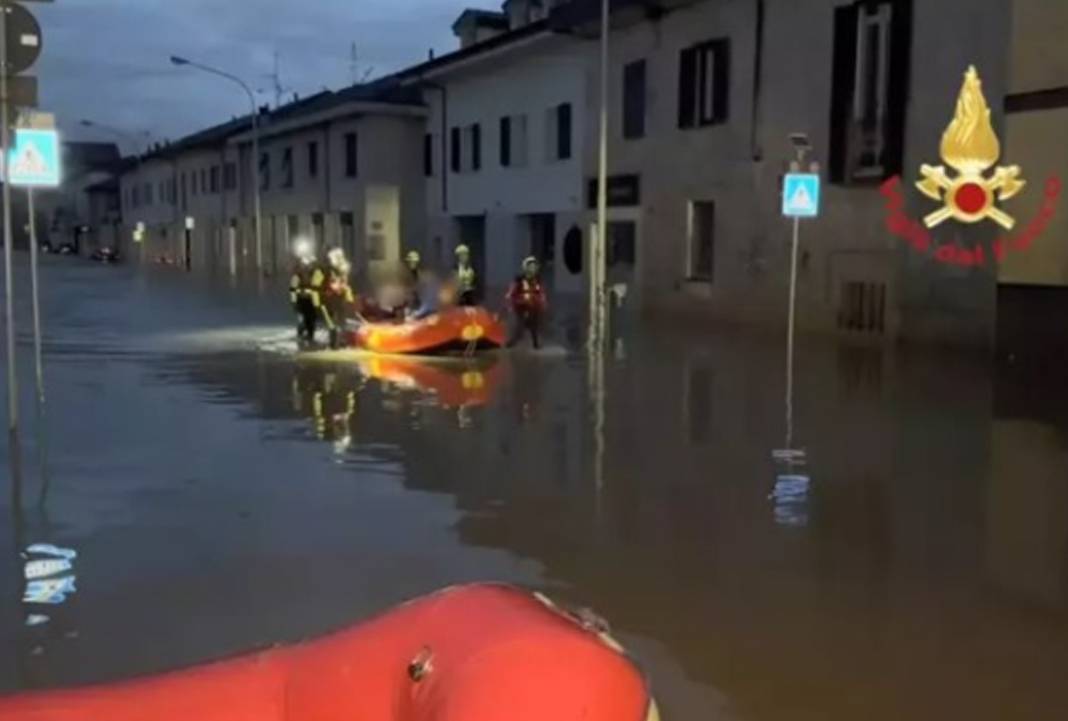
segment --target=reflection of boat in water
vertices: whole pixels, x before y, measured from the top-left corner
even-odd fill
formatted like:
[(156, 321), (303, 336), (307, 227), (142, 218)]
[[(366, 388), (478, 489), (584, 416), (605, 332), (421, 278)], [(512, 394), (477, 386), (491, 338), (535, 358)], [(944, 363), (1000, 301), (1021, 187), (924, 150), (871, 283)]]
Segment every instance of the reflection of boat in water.
[(69, 721), (95, 719), (169, 721), (243, 719), (374, 719), (382, 721), (488, 721), (505, 717), (517, 721), (614, 721), (658, 718), (643, 676), (612, 639), (555, 608), (544, 598), (502, 585), (477, 585), (450, 589), (400, 606), (372, 620), (316, 640), (161, 675), (77, 689), (29, 692), (0, 698), (0, 718)]
[(455, 360), (422, 359), (408, 356), (373, 354), (359, 360), (360, 371), (368, 377), (387, 382), (403, 388), (412, 388), (434, 394), (439, 404), (446, 408), (484, 405), (491, 401), (502, 381), (503, 367), (496, 358), (481, 358), (477, 361), (463, 362)]
[(422, 319), (402, 322), (372, 322), (364, 323), (350, 333), (349, 342), (355, 347), (380, 353), (417, 354), (429, 354), (455, 350), (495, 348), (504, 345), (506, 337), (505, 325), (498, 316), (480, 307), (455, 307), (446, 309)]

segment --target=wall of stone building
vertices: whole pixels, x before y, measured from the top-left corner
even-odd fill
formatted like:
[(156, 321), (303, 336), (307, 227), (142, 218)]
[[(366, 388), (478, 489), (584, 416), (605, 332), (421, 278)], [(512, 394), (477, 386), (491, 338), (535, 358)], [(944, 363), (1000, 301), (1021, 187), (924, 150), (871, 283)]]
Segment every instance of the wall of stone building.
[[(653, 22), (645, 22), (612, 33), (609, 107), (610, 175), (634, 173), (641, 175), (639, 293), (647, 307), (697, 310), (708, 316), (750, 324), (774, 325), (785, 323), (791, 223), (780, 216), (780, 179), (794, 155), (787, 135), (804, 131), (813, 143), (813, 159), (822, 163), (825, 186), (821, 218), (802, 223), (798, 314), (802, 328), (837, 331), (846, 282), (884, 285), (888, 304), (883, 336), (987, 344), (993, 330), (995, 278), (991, 268), (963, 271), (914, 253), (884, 229), (884, 203), (877, 186), (843, 187), (826, 184), (832, 85), (834, 10), (833, 0), (766, 0), (758, 112), (754, 114), (754, 79), (757, 17), (755, 1), (697, 2)], [(1001, 100), (1005, 89), (1007, 8), (994, 0), (985, 2), (981, 13), (964, 0), (914, 4), (910, 100), (906, 122), (905, 173), (915, 173), (922, 162), (938, 162), (938, 140), (950, 119), (965, 67), (974, 62), (980, 69), (998, 128), (1002, 127)], [(725, 123), (694, 129), (677, 128), (679, 52), (686, 46), (721, 37), (730, 38), (729, 115)], [(690, 207), (692, 201), (715, 202), (714, 274), (711, 282), (689, 281)], [(622, 139), (622, 67), (629, 61), (645, 58), (648, 92), (645, 138), (636, 141)], [(591, 178), (596, 168), (596, 116), (591, 111), (586, 129), (586, 175)], [(955, 228), (968, 241), (989, 241), (990, 228)], [(597, 43), (586, 44), (587, 62), (597, 69)], [(910, 198), (910, 209), (920, 216), (929, 211), (919, 198)], [(587, 107), (597, 107), (598, 93), (592, 85), (587, 92)]]

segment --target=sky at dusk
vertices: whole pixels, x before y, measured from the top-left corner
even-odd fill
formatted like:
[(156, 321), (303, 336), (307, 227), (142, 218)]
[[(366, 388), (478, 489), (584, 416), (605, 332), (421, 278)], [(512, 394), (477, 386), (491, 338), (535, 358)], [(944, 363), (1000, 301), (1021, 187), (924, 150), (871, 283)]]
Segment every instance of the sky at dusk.
[(178, 54), (238, 75), (257, 91), (261, 104), (274, 102), (274, 53), (279, 53), (281, 83), (286, 89), (286, 98), (346, 86), (352, 79), (351, 45), (357, 43), (357, 77), (375, 77), (425, 59), (430, 48), (441, 54), (457, 47), (450, 26), (465, 6), (500, 9), (493, 0), (58, 0), (51, 4), (26, 3), (42, 24), (43, 54), (33, 70), (40, 82), (40, 110), (54, 112), (66, 137), (88, 140), (119, 140), (115, 135), (80, 127), (83, 118), (129, 131), (151, 131), (155, 139), (174, 138), (248, 111), (248, 98), (237, 85), (193, 69), (171, 66), (169, 56)]

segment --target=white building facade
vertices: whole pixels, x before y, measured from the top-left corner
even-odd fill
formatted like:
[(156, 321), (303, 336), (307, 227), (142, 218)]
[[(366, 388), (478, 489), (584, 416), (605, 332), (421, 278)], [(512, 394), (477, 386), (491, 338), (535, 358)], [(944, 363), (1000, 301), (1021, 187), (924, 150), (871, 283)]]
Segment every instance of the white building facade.
[[(424, 151), (430, 256), (436, 264), (448, 266), (453, 260), (453, 249), (461, 243), (470, 247), (484, 288), (499, 288), (518, 273), (521, 260), (532, 253), (542, 260), (546, 279), (557, 293), (582, 292), (586, 235), (583, 210), (583, 170), (586, 97), (589, 75), (580, 44), (550, 31), (546, 21), (512, 7), (514, 27), (486, 36), (467, 29), (479, 41), (399, 74), (405, 83), (422, 88), (428, 112)], [(481, 12), (482, 20), (489, 14), (491, 27), (496, 27), (508, 16)], [(456, 26), (462, 42), (466, 42), (463, 15)]]

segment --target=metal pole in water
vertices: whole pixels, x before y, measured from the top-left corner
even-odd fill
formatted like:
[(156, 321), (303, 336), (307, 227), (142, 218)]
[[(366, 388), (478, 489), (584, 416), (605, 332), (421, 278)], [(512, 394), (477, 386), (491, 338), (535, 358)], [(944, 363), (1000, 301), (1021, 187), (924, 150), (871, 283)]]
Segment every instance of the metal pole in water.
[(0, 150), (4, 171), (2, 188), (5, 296), (6, 309), (7, 384), (9, 423), (9, 434), (14, 438), (18, 427), (18, 389), (16, 367), (16, 344), (13, 289), (12, 255), (13, 233), (12, 235), (9, 172), (9, 118), (6, 29), (8, 6), (4, 3), (0, 3)]
[(35, 362), (36, 389), (39, 402), (43, 404), (45, 398), (43, 373), (41, 325), (39, 287), (38, 252), (35, 217), (34, 212), (34, 196), (32, 188), (28, 188), (27, 193), (29, 220), (29, 233), (31, 264), (31, 283)]

